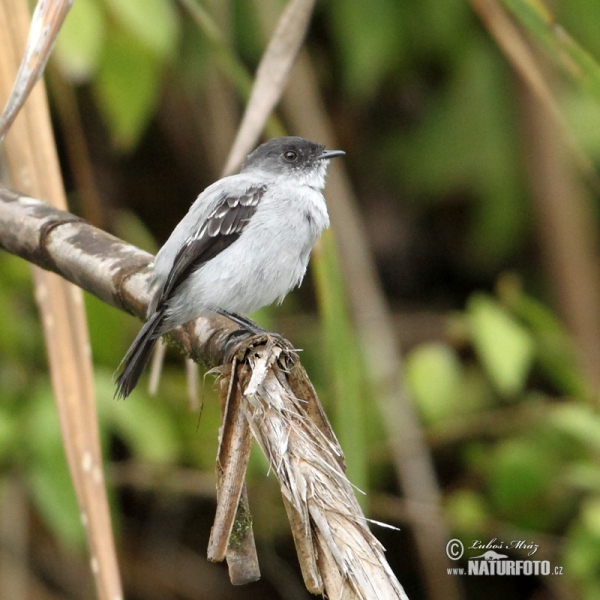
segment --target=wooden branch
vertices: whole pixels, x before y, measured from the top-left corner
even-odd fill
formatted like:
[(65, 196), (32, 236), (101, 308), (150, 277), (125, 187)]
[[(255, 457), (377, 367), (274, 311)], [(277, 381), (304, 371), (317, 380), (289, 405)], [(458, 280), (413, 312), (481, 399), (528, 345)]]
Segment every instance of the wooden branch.
[[(149, 299), (147, 288), (153, 256), (132, 246), (105, 232), (94, 227), (71, 213), (55, 209), (39, 200), (26, 197), (0, 186), (0, 246), (9, 251), (45, 269), (56, 273), (109, 304), (144, 319)], [(217, 315), (210, 319), (200, 319), (193, 323), (176, 329), (172, 335), (192, 357), (210, 366), (221, 365), (224, 361), (224, 349), (227, 338), (236, 328), (226, 319)]]
[[(236, 326), (220, 316), (199, 319), (175, 330), (173, 336), (190, 356), (211, 366), (233, 363), (223, 369), (224, 387), (229, 390), (229, 377), (237, 378), (239, 390), (236, 400), (279, 482), (290, 521), (306, 586), (311, 592), (342, 599), (408, 598), (385, 560), (383, 548), (371, 533), (344, 472), (343, 454), (306, 373), (285, 342), (272, 337), (254, 337), (238, 343), (229, 356), (225, 345)], [(112, 305), (142, 317), (148, 302), (147, 286), (152, 256), (98, 229), (69, 213), (54, 209), (38, 200), (25, 197), (0, 187), (0, 246), (42, 267), (53, 271)]]

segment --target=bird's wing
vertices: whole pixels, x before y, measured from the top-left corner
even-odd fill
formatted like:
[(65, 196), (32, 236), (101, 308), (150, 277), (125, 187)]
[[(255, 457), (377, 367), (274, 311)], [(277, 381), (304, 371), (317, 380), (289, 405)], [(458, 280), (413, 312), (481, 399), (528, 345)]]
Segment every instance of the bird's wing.
[(224, 250), (237, 240), (255, 212), (260, 201), (267, 189), (267, 185), (251, 185), (241, 194), (224, 194), (205, 220), (199, 223), (197, 227), (185, 241), (175, 257), (171, 268), (162, 287), (157, 291), (151, 306), (155, 309), (168, 300), (179, 286), (190, 274)]

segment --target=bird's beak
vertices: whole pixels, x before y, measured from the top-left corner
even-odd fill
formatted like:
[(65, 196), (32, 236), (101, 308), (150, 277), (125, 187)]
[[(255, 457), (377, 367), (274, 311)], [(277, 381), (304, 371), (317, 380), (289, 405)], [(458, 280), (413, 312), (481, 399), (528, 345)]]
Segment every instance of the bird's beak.
[(335, 157), (342, 156), (346, 154), (344, 151), (340, 150), (325, 150), (317, 157), (322, 160), (326, 159), (330, 159)]

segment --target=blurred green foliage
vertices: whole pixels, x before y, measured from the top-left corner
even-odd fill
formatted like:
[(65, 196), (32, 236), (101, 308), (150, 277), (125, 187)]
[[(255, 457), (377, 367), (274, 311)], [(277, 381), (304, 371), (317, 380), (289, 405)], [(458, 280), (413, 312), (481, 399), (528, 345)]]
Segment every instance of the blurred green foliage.
[[(559, 540), (555, 558), (579, 596), (591, 600), (600, 597), (600, 419), (571, 337), (553, 310), (538, 258), (530, 253), (536, 233), (526, 182), (517, 83), (507, 62), (465, 1), (334, 0), (319, 4), (308, 47), (315, 58), (340, 137), (344, 140), (356, 186), (365, 198), (364, 211), (368, 217), (370, 199), (384, 197), (416, 217), (411, 223), (446, 218), (447, 256), (461, 276), (454, 289), (414, 298), (390, 297), (390, 303), (401, 313), (409, 303), (432, 313), (441, 307), (447, 314), (447, 331), (437, 339), (421, 341), (406, 353), (405, 374), (439, 470), (447, 518), (456, 535), (465, 540), (520, 535), (530, 540)], [(57, 44), (55, 58), (62, 76), (90, 91), (99, 117), (122, 161), (143, 148), (165, 95), (193, 91), (200, 97), (211, 92), (209, 66), (215, 66), (233, 86), (236, 103), (247, 96), (251, 73), (265, 45), (252, 0), (236, 0), (227, 21), (214, 6), (158, 0), (77, 0)], [(15, 258), (0, 253), (0, 314), (13, 316), (0, 327), (0, 479), (18, 473), (27, 484), (32, 505), (61, 544), (83, 546), (83, 533), (64, 459), (27, 267)], [(185, 377), (179, 357), (171, 353), (158, 396), (151, 399), (142, 385), (127, 402), (114, 402), (111, 375), (139, 327), (135, 320), (89, 297), (86, 301), (92, 339), (102, 440), (108, 457), (117, 445), (123, 458), (145, 463), (157, 472), (187, 467), (213, 473), (220, 416), (210, 376), (202, 383), (202, 419), (185, 409)], [(277, 311), (263, 311), (261, 320), (276, 328), (280, 314), (298, 320), (293, 339), (329, 413), (347, 455), (352, 481), (373, 495), (398, 491), (385, 434), (353, 330), (335, 256), (320, 249), (323, 259), (314, 273), (322, 323), (293, 296)], [(557, 100), (575, 138), (596, 165), (600, 160), (600, 111), (599, 107), (600, 9), (595, 0), (578, 0), (557, 5), (558, 17), (572, 38), (550, 27), (541, 3), (523, 0), (504, 1), (568, 76), (557, 75)], [(264, 486), (266, 461), (254, 453), (248, 472), (259, 514), (277, 516), (267, 523), (255, 518), (258, 535), (275, 537), (286, 529), (272, 479)], [(120, 236), (152, 248), (152, 235), (126, 210), (114, 219), (113, 228)], [(431, 242), (438, 232), (424, 226), (418, 231)], [(200, 156), (211, 151), (210, 140), (193, 149)], [(331, 250), (334, 238), (327, 234), (322, 244)]]
[(360, 489), (367, 489), (367, 452), (364, 423), (366, 408), (367, 381), (356, 338), (350, 322), (344, 284), (341, 279), (339, 266), (336, 256), (333, 236), (331, 231), (326, 231), (315, 251), (317, 258), (314, 262), (314, 272), (322, 319), (322, 335), (325, 349), (324, 364), (328, 364), (328, 374), (332, 383), (337, 404), (334, 426), (338, 434), (340, 443), (345, 450), (348, 477)]

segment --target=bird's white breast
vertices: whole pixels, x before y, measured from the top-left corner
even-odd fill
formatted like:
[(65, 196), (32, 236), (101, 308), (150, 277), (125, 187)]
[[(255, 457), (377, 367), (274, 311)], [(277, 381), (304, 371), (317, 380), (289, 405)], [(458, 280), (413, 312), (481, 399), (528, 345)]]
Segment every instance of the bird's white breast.
[(312, 248), (323, 230), (330, 225), (324, 198), (319, 190), (305, 185), (285, 185), (279, 184), (269, 186), (250, 222), (235, 242), (191, 275), (181, 287), (181, 292), (170, 302), (167, 318), (170, 326), (181, 324), (215, 309), (248, 314), (277, 300), (281, 301), (290, 290), (300, 284), (305, 274)]

